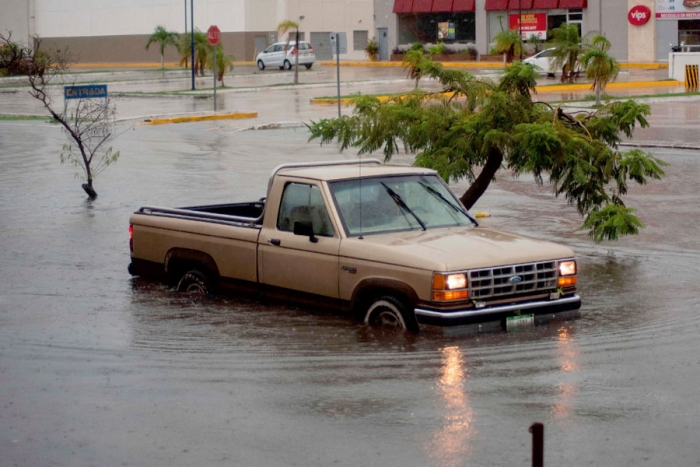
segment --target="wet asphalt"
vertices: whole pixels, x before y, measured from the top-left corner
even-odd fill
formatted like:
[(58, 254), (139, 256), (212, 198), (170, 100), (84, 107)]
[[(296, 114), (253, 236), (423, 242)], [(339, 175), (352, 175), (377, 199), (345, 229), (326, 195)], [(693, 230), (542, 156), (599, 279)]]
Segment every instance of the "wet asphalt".
[[(639, 236), (597, 245), (578, 229), (581, 221), (573, 209), (525, 176), (515, 179), (503, 172), (474, 208), (492, 213), (483, 224), (570, 245), (578, 254), (583, 305), (580, 318), (525, 329), (520, 332), (430, 329), (418, 335), (382, 333), (343, 316), (231, 296), (196, 303), (161, 284), (129, 276), (128, 216), (142, 204), (176, 206), (256, 199), (263, 195), (270, 170), (281, 162), (355, 158), (354, 154), (309, 142), (305, 128), (239, 131), (252, 122), (206, 122), (158, 126), (139, 125), (142, 111), (180, 112), (207, 100), (164, 98), (124, 98), (117, 110), (130, 118), (119, 125), (122, 135), (113, 143), (123, 156), (96, 179), (97, 201), (87, 201), (73, 167), (59, 164), (59, 152), (67, 138), (57, 126), (41, 122), (0, 122), (0, 466), (330, 466), (530, 466), (530, 424), (544, 423), (546, 465), (683, 466), (700, 465), (697, 434), (700, 430), (700, 359), (698, 355), (700, 250), (698, 197), (700, 174), (697, 151), (653, 147), (648, 149), (668, 163), (664, 180), (631, 188), (627, 199), (647, 226)], [(639, 131), (634, 141), (651, 146), (700, 145), (697, 101), (652, 102), (651, 128)], [(233, 108), (265, 103), (261, 121), (295, 121), (333, 115), (334, 109), (318, 110), (306, 102), (320, 91), (312, 87), (303, 91), (233, 92), (223, 97)], [(0, 113), (38, 111), (30, 101), (9, 92), (0, 94)], [(356, 86), (399, 87), (399, 82)], [(401, 154), (394, 162), (409, 164), (412, 158)], [(467, 185), (452, 185), (460, 193)]]

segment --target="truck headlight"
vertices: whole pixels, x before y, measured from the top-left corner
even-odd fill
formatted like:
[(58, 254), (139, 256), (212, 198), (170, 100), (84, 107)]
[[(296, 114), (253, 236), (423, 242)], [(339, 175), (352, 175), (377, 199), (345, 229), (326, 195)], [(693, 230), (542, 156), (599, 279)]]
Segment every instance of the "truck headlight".
[(467, 275), (463, 273), (453, 274), (449, 274), (435, 273), (433, 277), (433, 289), (432, 296), (434, 301), (444, 301), (465, 300), (469, 298)]
[(559, 263), (558, 267), (559, 271), (558, 286), (563, 287), (575, 286), (577, 283), (577, 268), (576, 261), (572, 260), (567, 260)]
[(576, 261), (572, 260), (567, 261), (563, 261), (559, 263), (559, 276), (567, 276), (576, 275), (577, 272)]

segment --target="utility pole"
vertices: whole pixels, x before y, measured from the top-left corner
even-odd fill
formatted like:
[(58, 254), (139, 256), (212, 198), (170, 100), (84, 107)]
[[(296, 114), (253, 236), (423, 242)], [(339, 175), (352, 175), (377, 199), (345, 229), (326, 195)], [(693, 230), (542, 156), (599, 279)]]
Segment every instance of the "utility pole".
[(521, 43), (520, 46), (520, 60), (522, 63), (523, 57), (523, 48), (522, 27), (522, 0), (519, 0), (519, 17), (518, 21), (519, 31), (519, 35)]
[(192, 65), (191, 70), (192, 68), (191, 79), (191, 89), (195, 91), (195, 49), (194, 32), (195, 34), (194, 27), (193, 0), (190, 0), (191, 20), (191, 59)]
[[(185, 35), (186, 37), (188, 27), (187, 16), (187, 0), (184, 0), (184, 10), (185, 30)], [(188, 66), (188, 60), (189, 59), (185, 58), (185, 66), (186, 70)]]

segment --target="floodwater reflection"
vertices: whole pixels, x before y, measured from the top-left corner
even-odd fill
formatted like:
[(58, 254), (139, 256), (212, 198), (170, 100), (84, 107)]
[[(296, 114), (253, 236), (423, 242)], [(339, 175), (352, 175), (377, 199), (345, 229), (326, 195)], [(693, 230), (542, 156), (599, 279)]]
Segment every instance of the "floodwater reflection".
[(570, 374), (575, 374), (580, 367), (580, 350), (571, 333), (571, 329), (563, 325), (558, 331), (557, 338), (557, 356), (563, 380), (557, 385), (557, 401), (552, 408), (553, 416), (560, 419), (572, 417), (572, 401), (577, 395), (579, 391), (578, 385), (574, 382), (570, 381)]
[(452, 346), (441, 349), (442, 357), (442, 373), (437, 384), (437, 391), (444, 404), (445, 412), (442, 426), (433, 435), (430, 449), (431, 455), (439, 465), (446, 467), (464, 465), (466, 456), (470, 451), (470, 442), (475, 432), (473, 425), (473, 412), (468, 395), (466, 391), (465, 384), (469, 376), (462, 351), (457, 346)]

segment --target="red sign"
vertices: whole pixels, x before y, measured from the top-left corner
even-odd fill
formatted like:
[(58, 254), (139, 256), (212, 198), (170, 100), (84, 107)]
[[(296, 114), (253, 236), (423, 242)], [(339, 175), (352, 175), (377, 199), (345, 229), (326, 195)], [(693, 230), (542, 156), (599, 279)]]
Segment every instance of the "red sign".
[(211, 25), (213, 26), (210, 26), (207, 32), (207, 38), (210, 44), (212, 45), (216, 45), (219, 43), (221, 36), (221, 32), (219, 28), (215, 25)]
[(652, 14), (650, 8), (644, 5), (636, 5), (629, 11), (628, 15), (628, 19), (629, 23), (635, 26), (641, 26), (647, 23), (650, 19)]
[(516, 14), (509, 14), (509, 29), (518, 31), (522, 30), (522, 38), (527, 39), (533, 35), (539, 39), (546, 40), (547, 22), (547, 13), (523, 13), (522, 15)]

